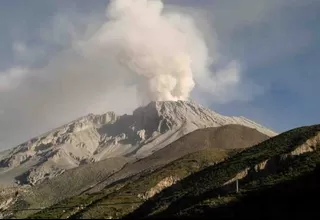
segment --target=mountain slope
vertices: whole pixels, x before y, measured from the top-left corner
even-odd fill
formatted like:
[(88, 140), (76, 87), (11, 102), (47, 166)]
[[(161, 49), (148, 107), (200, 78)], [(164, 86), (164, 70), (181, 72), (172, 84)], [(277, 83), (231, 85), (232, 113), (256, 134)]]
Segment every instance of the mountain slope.
[(261, 189), (288, 181), (295, 181), (296, 178), (305, 174), (314, 172), (320, 161), (320, 125), (314, 125), (305, 127), (297, 128), (265, 141), (258, 145), (243, 151), (218, 164), (191, 175), (180, 181), (176, 184), (166, 189), (147, 201), (131, 214), (127, 217), (147, 217), (198, 216), (198, 213), (205, 212), (204, 215), (208, 214), (205, 209), (200, 208), (208, 202), (207, 208), (212, 209), (241, 199), (241, 195), (235, 194), (235, 181), (238, 180), (240, 189), (246, 193)]
[(164, 165), (190, 153), (191, 153), (210, 148), (227, 149), (248, 148), (267, 139), (270, 138), (254, 129), (239, 125), (226, 125), (221, 127), (213, 128), (200, 129), (186, 135), (163, 148), (153, 153), (152, 155), (126, 165), (122, 170), (116, 173), (106, 180), (91, 189), (90, 192), (96, 192), (102, 189), (109, 184), (115, 181), (128, 177), (145, 170), (156, 169)]
[[(212, 148), (212, 149), (201, 150), (197, 152), (189, 154), (179, 159), (172, 162), (167, 165), (152, 172), (146, 173), (128, 178), (110, 185), (98, 192), (91, 194), (84, 194), (68, 199), (28, 217), (29, 218), (63, 218), (67, 216), (71, 216), (71, 218), (105, 218), (111, 216), (114, 218), (118, 218), (131, 211), (133, 207), (135, 208), (147, 198), (155, 193), (167, 184), (171, 184), (177, 180), (186, 176), (213, 163), (215, 163), (222, 160), (230, 154), (233, 150), (216, 149)], [(106, 204), (112, 204), (109, 206), (105, 206), (102, 210), (101, 206)], [(85, 207), (80, 210), (76, 210), (76, 208), (81, 206)], [(65, 207), (65, 211), (64, 211), (59, 207)]]
[[(320, 214), (318, 211), (318, 201), (320, 193), (319, 182), (320, 170), (318, 166), (315, 169), (299, 176), (267, 187), (262, 187), (256, 190), (247, 191), (237, 195), (237, 199), (219, 206), (204, 204), (193, 207), (186, 211), (183, 215), (188, 217), (192, 216), (203, 217), (215, 216), (216, 219), (223, 219), (227, 218), (238, 219), (240, 218), (271, 219), (282, 217), (287, 218), (319, 218)], [(319, 158), (315, 161), (313, 157), (311, 160), (316, 164), (319, 164)]]
[[(241, 150), (270, 138), (254, 129), (238, 125), (227, 125), (222, 127), (200, 129), (182, 137), (176, 141), (147, 157), (134, 161), (129, 161), (121, 170), (111, 173), (101, 173), (101, 169), (96, 169), (94, 164), (88, 164), (67, 171), (63, 174), (50, 180), (46, 180), (41, 184), (34, 186), (29, 193), (22, 193), (20, 197), (20, 202), (30, 204), (24, 207), (30, 209), (53, 205), (57, 202), (61, 205), (62, 200), (83, 192), (79, 197), (71, 198), (70, 203), (77, 205), (99, 198), (101, 194), (106, 195), (105, 189), (109, 193), (111, 192), (110, 188), (127, 185), (130, 181), (129, 187), (133, 188), (131, 198), (138, 198), (137, 193), (144, 193), (154, 186), (163, 179), (174, 175), (179, 178), (183, 178), (191, 173), (209, 165), (222, 159), (235, 149)], [(97, 166), (100, 167), (108, 164), (111, 158), (104, 161), (98, 162)], [(32, 210), (25, 213), (20, 213), (18, 217), (23, 217), (23, 214), (31, 214)], [(85, 196), (85, 194), (95, 194), (98, 196)], [(64, 187), (66, 183), (68, 186)], [(75, 182), (73, 185), (72, 180)]]
[(164, 147), (186, 134), (198, 129), (208, 127), (217, 127), (229, 124), (238, 124), (253, 128), (269, 136), (274, 136), (275, 133), (243, 117), (229, 117), (220, 115), (210, 110), (192, 102), (181, 101), (175, 102), (167, 101), (165, 102), (152, 102), (147, 106), (136, 109), (132, 115), (117, 116), (112, 111), (102, 115), (88, 115), (30, 140), (1, 155), (0, 162), (0, 184), (12, 185), (14, 183), (35, 185), (45, 180), (60, 175), (67, 170), (77, 167), (83, 164), (90, 163), (113, 157), (124, 157), (143, 158)]

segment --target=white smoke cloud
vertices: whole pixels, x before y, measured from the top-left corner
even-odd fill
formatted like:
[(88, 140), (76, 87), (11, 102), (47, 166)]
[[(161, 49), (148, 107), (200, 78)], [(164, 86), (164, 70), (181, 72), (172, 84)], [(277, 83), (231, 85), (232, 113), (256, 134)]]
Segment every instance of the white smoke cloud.
[[(68, 39), (70, 47), (56, 54), (42, 68), (19, 68), (22, 70), (9, 70), (0, 75), (0, 124), (7, 125), (0, 127), (0, 139), (2, 143), (11, 144), (16, 144), (33, 136), (89, 113), (101, 113), (112, 110), (120, 114), (131, 111), (140, 105), (155, 100), (188, 100), (192, 91), (199, 95), (206, 94), (206, 101), (215, 102), (226, 102), (239, 99), (244, 100), (248, 95), (241, 96), (237, 90), (241, 81), (240, 66), (237, 61), (232, 61), (214, 71), (210, 70), (212, 66), (219, 63), (220, 56), (214, 32), (202, 31), (201, 21), (194, 17), (173, 7), (166, 11), (161, 0), (112, 0), (106, 10), (105, 21), (92, 24), (92, 19), (88, 19), (87, 29), (80, 32), (67, 16), (63, 16), (59, 19), (54, 19), (54, 30), (62, 29), (63, 38), (53, 35), (55, 41)], [(26, 53), (25, 48), (16, 48), (21, 52)], [(63, 19), (68, 20), (67, 25), (63, 25)], [(46, 40), (50, 35), (44, 33)], [(70, 38), (66, 37), (70, 29)], [(6, 148), (11, 146), (0, 146)]]
[(186, 100), (189, 96), (195, 84), (193, 76), (192, 63), (192, 59), (196, 54), (192, 54), (193, 45), (203, 41), (197, 34), (196, 29), (190, 18), (185, 15), (174, 13), (163, 14), (163, 5), (161, 1), (117, 0), (118, 1), (112, 1), (107, 9), (107, 17), (110, 19), (101, 28), (90, 40), (80, 47), (83, 54), (89, 54), (94, 57), (97, 52), (101, 54), (101, 48), (107, 53), (112, 49), (118, 62), (127, 67), (132, 73), (138, 75), (140, 80), (137, 84), (140, 96), (146, 102), (154, 100), (158, 101), (171, 100)]
[[(112, 51), (115, 58), (114, 62), (119, 62), (128, 68), (131, 73), (138, 76), (137, 89), (139, 93), (139, 98), (142, 99), (144, 104), (153, 100), (159, 101), (170, 100), (185, 100), (189, 98), (191, 92), (197, 83), (199, 89), (219, 97), (214, 100), (218, 101), (228, 99), (225, 95), (225, 90), (237, 85), (240, 81), (240, 67), (235, 60), (229, 63), (226, 67), (215, 72), (211, 72), (209, 68), (212, 63), (216, 63), (219, 56), (218, 51), (211, 51), (211, 58), (209, 55), (208, 47), (203, 35), (197, 28), (194, 19), (186, 14), (172, 10), (169, 12), (164, 12), (164, 7), (162, 2), (158, 0), (113, 0), (108, 7), (106, 13), (108, 20), (90, 40), (85, 42), (78, 47), (81, 53), (90, 57), (104, 56)], [(215, 44), (215, 39), (210, 40)], [(213, 38), (215, 33), (211, 33)]]

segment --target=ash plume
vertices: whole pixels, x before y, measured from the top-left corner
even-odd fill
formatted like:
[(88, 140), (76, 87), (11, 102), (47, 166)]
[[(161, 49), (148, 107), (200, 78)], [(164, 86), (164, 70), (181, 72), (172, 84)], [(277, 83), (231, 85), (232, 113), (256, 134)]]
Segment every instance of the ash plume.
[(193, 49), (194, 45), (200, 45), (205, 46), (204, 41), (199, 34), (191, 18), (185, 15), (177, 13), (163, 13), (163, 3), (159, 0), (112, 0), (106, 11), (106, 15), (108, 20), (84, 47), (97, 48), (103, 47), (107, 51), (113, 51), (117, 61), (127, 68), (133, 74), (138, 76), (137, 88), (139, 95), (145, 102), (154, 101), (179, 100), (186, 100), (195, 86), (193, 64), (195, 54)]
[[(99, 114), (108, 111), (114, 111), (120, 114), (129, 113), (139, 106), (144, 105), (151, 101), (187, 100), (191, 97), (197, 101), (226, 102), (242, 98), (242, 93), (238, 91), (238, 85), (241, 80), (238, 63), (234, 60), (215, 72), (210, 71), (210, 65), (217, 63), (219, 58), (215, 33), (211, 31), (212, 25), (201, 16), (195, 16), (178, 6), (166, 5), (160, 0), (110, 0), (103, 19), (70, 12), (54, 15), (53, 24), (46, 26), (43, 31), (45, 37), (44, 48), (33, 48), (29, 45), (15, 44), (14, 50), (18, 60), (24, 60), (24, 63), (1, 72), (0, 81), (0, 123), (5, 126), (0, 127), (0, 148), (6, 148), (81, 116), (91, 113)], [(47, 44), (53, 44), (62, 49), (50, 56), (45, 49)], [(32, 59), (36, 64), (40, 56), (47, 61), (40, 65), (32, 65)], [(192, 8), (192, 12), (198, 11)]]

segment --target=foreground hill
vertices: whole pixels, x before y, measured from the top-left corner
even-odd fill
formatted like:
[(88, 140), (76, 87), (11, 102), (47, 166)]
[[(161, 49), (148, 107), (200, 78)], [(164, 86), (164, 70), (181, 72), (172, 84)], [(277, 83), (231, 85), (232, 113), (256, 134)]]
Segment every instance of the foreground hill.
[[(199, 217), (230, 218), (240, 217), (253, 218), (269, 218), (294, 216), (303, 217), (319, 216), (316, 207), (319, 191), (319, 185), (320, 141), (320, 125), (314, 125), (294, 129), (267, 140), (250, 148), (230, 150), (209, 148), (192, 153), (172, 162), (164, 167), (148, 173), (133, 176), (109, 185), (99, 192), (83, 194), (66, 200), (49, 208), (30, 216), (30, 218), (113, 218), (186, 217)], [(236, 182), (237, 182), (240, 190), (236, 193)]]
[[(318, 202), (320, 194), (320, 190), (319, 186), (320, 182), (320, 170), (317, 165), (315, 169), (300, 176), (284, 181), (267, 186), (245, 192), (243, 189), (232, 202), (224, 202), (220, 205), (212, 205), (213, 200), (205, 202), (208, 204), (196, 205), (183, 213), (183, 216), (190, 217), (190, 216), (205, 217), (213, 216), (217, 219), (228, 218), (237, 219), (241, 218), (246, 219), (255, 217), (255, 219), (266, 219), (287, 218), (312, 219), (319, 219), (320, 215), (318, 208)], [(307, 162), (306, 166), (315, 166), (315, 163), (319, 164), (319, 158), (315, 159), (310, 154), (311, 158), (310, 162), (304, 161), (300, 162)], [(222, 201), (228, 197), (225, 197), (220, 200)]]
[(0, 153), (0, 184), (12, 186), (15, 183), (19, 185), (36, 185), (47, 179), (50, 179), (60, 175), (67, 170), (75, 168), (84, 164), (92, 163), (113, 157), (142, 158), (146, 157), (159, 150), (183, 136), (195, 130), (210, 127), (219, 127), (224, 125), (233, 124), (241, 125), (255, 129), (269, 136), (277, 135), (270, 130), (258, 124), (243, 117), (231, 117), (221, 115), (193, 102), (185, 101), (165, 101), (163, 102), (152, 102), (146, 106), (136, 109), (132, 115), (126, 115), (118, 116), (112, 112), (101, 115), (95, 115), (91, 114), (78, 119), (30, 140), (10, 150)]
[[(257, 217), (258, 210), (267, 216), (274, 217), (278, 216), (277, 212), (283, 215), (300, 212), (300, 216), (309, 216), (313, 214), (319, 215), (315, 209), (310, 209), (308, 205), (312, 206), (319, 192), (317, 185), (319, 181), (317, 175), (319, 171), (317, 168), (320, 162), (320, 125), (315, 125), (294, 129), (279, 135), (253, 147), (245, 150), (216, 165), (207, 168), (191, 175), (187, 177), (148, 200), (127, 217), (183, 217), (181, 216), (194, 217), (204, 216), (229, 217), (239, 216), (248, 217)], [(236, 193), (236, 181), (238, 181), (240, 192)], [(311, 199), (307, 200), (305, 195), (312, 195)], [(302, 206), (296, 204), (306, 203)], [(285, 201), (288, 204), (280, 204)]]
[(215, 163), (217, 163), (235, 152), (234, 150), (212, 149), (209, 149), (189, 154), (157, 170), (136, 175), (109, 185), (98, 192), (92, 193), (86, 193), (67, 199), (37, 213), (29, 216), (30, 219), (39, 218), (74, 218), (78, 219), (99, 218), (120, 218), (131, 212), (149, 198), (153, 196), (157, 193), (181, 179), (191, 174)]
[[(53, 205), (59, 206), (69, 203), (76, 206), (88, 204), (91, 202), (107, 197), (108, 202), (111, 202), (126, 190), (132, 193), (126, 193), (127, 200), (138, 200), (140, 204), (148, 197), (158, 191), (159, 189), (150, 190), (162, 181), (175, 181), (181, 179), (190, 174), (230, 156), (230, 153), (235, 153), (234, 149), (241, 150), (261, 142), (270, 138), (254, 129), (238, 125), (228, 125), (220, 127), (201, 129), (190, 133), (149, 156), (135, 161), (130, 161), (121, 169), (111, 174), (107, 172), (102, 172), (100, 168), (110, 163), (111, 158), (107, 160), (98, 162), (99, 165), (95, 169), (95, 164), (89, 164), (67, 171), (63, 174), (55, 178), (48, 180), (34, 187), (27, 193), (21, 193), (18, 204), (24, 203), (29, 205), (22, 206), (15, 206), (16, 209), (31, 209)], [(38, 210), (26, 210), (28, 211), (16, 213), (20, 218)], [(82, 195), (63, 201), (62, 200), (79, 194)], [(93, 204), (88, 206), (88, 210), (94, 208)], [(50, 213), (54, 213), (52, 207), (48, 209)], [(64, 209), (58, 209), (57, 214), (62, 211)], [(114, 162), (119, 160), (113, 157)], [(139, 198), (137, 194), (141, 194)], [(105, 202), (105, 198), (101, 201)]]
[(226, 125), (221, 127), (200, 129), (186, 135), (169, 145), (155, 152), (151, 155), (147, 157), (126, 165), (123, 169), (113, 175), (105, 181), (99, 183), (90, 190), (92, 192), (97, 192), (113, 182), (132, 176), (143, 171), (154, 170), (188, 154), (207, 149), (234, 149), (250, 147), (269, 138), (268, 136), (261, 133), (254, 129), (239, 125)]

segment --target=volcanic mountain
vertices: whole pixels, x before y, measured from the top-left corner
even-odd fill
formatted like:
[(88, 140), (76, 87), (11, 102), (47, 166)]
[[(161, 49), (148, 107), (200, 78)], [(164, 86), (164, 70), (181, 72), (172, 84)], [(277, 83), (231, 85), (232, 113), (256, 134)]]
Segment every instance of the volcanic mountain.
[(240, 125), (254, 129), (270, 137), (276, 135), (276, 133), (250, 120), (243, 117), (231, 117), (221, 115), (191, 101), (161, 101), (157, 102), (152, 102), (145, 106), (137, 108), (131, 115), (127, 115), (117, 116), (114, 112), (110, 112), (100, 115), (90, 114), (30, 140), (10, 150), (0, 153), (0, 184), (9, 185), (14, 183), (35, 185), (42, 182), (46, 179), (50, 179), (61, 174), (67, 170), (77, 167), (81, 165), (95, 162), (110, 158), (117, 158), (124, 162), (119, 162), (117, 167), (111, 168), (115, 170), (119, 169), (128, 161), (144, 158), (163, 148), (185, 135), (191, 132), (202, 128), (217, 127), (232, 124)]

